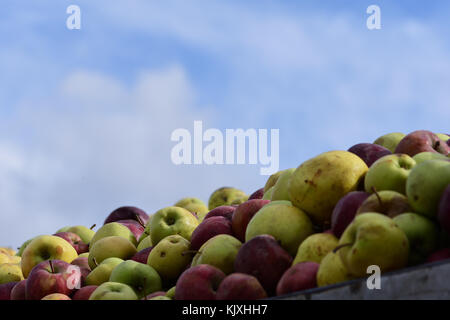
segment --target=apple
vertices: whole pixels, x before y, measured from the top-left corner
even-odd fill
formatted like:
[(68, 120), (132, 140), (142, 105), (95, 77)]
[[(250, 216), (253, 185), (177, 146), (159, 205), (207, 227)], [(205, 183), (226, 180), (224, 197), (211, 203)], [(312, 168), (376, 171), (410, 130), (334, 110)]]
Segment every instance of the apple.
[(231, 222), (232, 228), (232, 232), (240, 241), (245, 242), (245, 234), (248, 224), (252, 218), (259, 210), (270, 202), (270, 200), (254, 199), (253, 200), (249, 200), (238, 206), (235, 210), (232, 216)]
[(234, 262), (237, 254), (242, 244), (239, 240), (234, 237), (227, 234), (220, 234), (211, 238), (202, 245), (193, 259), (191, 265), (192, 266), (203, 264), (213, 265), (221, 270), (226, 274), (231, 274), (234, 270)]
[(90, 296), (89, 300), (139, 300), (136, 294), (132, 288), (126, 284), (113, 282), (105, 282), (99, 286), (94, 290)]
[(415, 166), (408, 177), (406, 185), (406, 194), (413, 211), (433, 219), (437, 217), (440, 198), (446, 188), (450, 182), (450, 161), (434, 160), (428, 160)]
[(283, 171), (277, 180), (273, 188), (271, 195), (271, 199), (272, 201), (281, 200), (289, 200), (290, 202), (289, 187), (289, 182), (292, 175), (295, 170), (295, 168), (292, 168), (284, 170)]
[(109, 281), (123, 283), (129, 285), (135, 292), (139, 299), (140, 299), (154, 292), (162, 290), (162, 283), (161, 278), (155, 269), (148, 265), (131, 260), (128, 260), (121, 263), (114, 268), (110, 276)]
[(262, 198), (264, 200), (271, 200), (274, 187), (273, 186), (269, 188), (264, 194)]
[(137, 247), (137, 251), (140, 251), (147, 248), (152, 247), (152, 243), (151, 238), (150, 236), (145, 236), (139, 243)]
[(338, 245), (339, 239), (332, 234), (322, 233), (316, 233), (308, 237), (302, 242), (298, 248), (297, 254), (293, 262), (293, 265), (303, 262), (312, 262), (321, 263), (322, 259), (331, 251), (335, 249)]
[(235, 200), (244, 202), (244, 201), (248, 200), (248, 196), (242, 191), (238, 189), (230, 187), (223, 187), (214, 191), (211, 195), (208, 201), (208, 205), (209, 211), (217, 207), (225, 205), (231, 205)]
[(351, 280), (355, 278), (355, 277), (351, 275), (343, 263), (338, 252), (331, 251), (323, 258), (321, 263), (317, 272), (317, 286), (320, 287), (326, 286), (343, 282)]
[(0, 253), (4, 253), (8, 255), (12, 256), (16, 255), (16, 251), (14, 249), (5, 247), (0, 247)]
[(404, 195), (395, 191), (384, 190), (379, 192), (376, 192), (368, 197), (360, 206), (357, 211), (357, 215), (368, 212), (375, 212), (383, 214), (392, 218), (402, 213), (408, 212), (412, 211), (408, 201), (408, 198)]
[(79, 267), (80, 268), (81, 278), (81, 286), (84, 286), (86, 282), (87, 276), (90, 274), (91, 270), (91, 269), (88, 262), (88, 257), (79, 257), (77, 258), (71, 262), (71, 264)]
[(436, 136), (440, 139), (444, 141), (448, 142), (448, 141), (450, 138), (450, 136), (446, 134), (438, 133), (436, 133)]
[(71, 232), (77, 234), (81, 239), (84, 243), (89, 244), (91, 240), (95, 233), (94, 229), (93, 231), (92, 229), (96, 226), (94, 225), (90, 228), (80, 225), (76, 226), (72, 226), (67, 229), (68, 230), (58, 232)]
[(264, 190), (264, 194), (268, 192), (269, 190), (269, 189), (273, 188), (281, 174), (285, 171), (283, 170), (281, 170), (269, 176), (268, 180), (267, 180), (263, 190)]
[(81, 279), (80, 273), (74, 273), (70, 271), (71, 265), (65, 261), (52, 259), (41, 262), (32, 269), (27, 279), (26, 288), (26, 296), (28, 300), (39, 300), (51, 293), (59, 293), (69, 295), (74, 292), (75, 288), (70, 285), (73, 283), (80, 283)]
[(190, 241), (192, 232), (198, 226), (199, 222), (188, 210), (180, 207), (171, 206), (162, 209), (156, 212), (152, 217), (150, 224), (150, 234), (153, 245), (157, 245), (159, 241), (168, 236), (178, 234)]
[(20, 282), (11, 282), (0, 284), (0, 301), (5, 300), (12, 300), (11, 297), (13, 288)]
[(366, 164), (370, 168), (373, 163), (382, 157), (387, 155), (391, 155), (392, 153), (390, 150), (382, 146), (376, 144), (366, 143), (359, 143), (349, 148), (348, 151), (353, 153), (360, 157)]
[(443, 141), (431, 131), (423, 130), (417, 130), (407, 135), (400, 141), (395, 150), (395, 153), (402, 153), (410, 155), (411, 157), (421, 152), (429, 151), (428, 152), (440, 153), (446, 156), (450, 153), (450, 147)]
[(115, 221), (125, 226), (131, 231), (137, 241), (138, 238), (139, 240), (141, 236), (144, 233), (145, 225), (142, 225), (138, 222), (135, 220), (130, 219), (126, 220), (121, 220)]
[(311, 289), (317, 287), (317, 283), (316, 278), (319, 267), (319, 263), (313, 262), (302, 262), (294, 265), (285, 271), (285, 272), (279, 281), (277, 285), (276, 292), (277, 295), (281, 295), (304, 290)]
[(173, 300), (175, 299), (175, 294), (176, 286), (171, 287), (168, 291), (167, 289), (166, 296)]
[(262, 199), (262, 198), (264, 194), (264, 188), (261, 188), (259, 189), (254, 192), (249, 196), (248, 200), (258, 199)]
[(149, 217), (147, 213), (143, 210), (139, 208), (132, 206), (123, 206), (116, 209), (108, 215), (109, 216), (105, 219), (104, 224), (109, 224), (107, 223), (115, 222), (121, 220), (130, 220), (128, 219), (135, 220), (143, 224), (147, 224)]
[(161, 277), (164, 284), (172, 284), (177, 278), (189, 265), (191, 263), (193, 254), (190, 250), (190, 242), (180, 235), (170, 235), (159, 242), (151, 251), (148, 256), (147, 264), (156, 270)]
[(344, 232), (339, 242), (338, 252), (343, 263), (351, 275), (358, 277), (363, 277), (367, 276), (367, 267), (371, 265), (377, 265), (380, 269), (382, 273), (402, 268), (406, 266), (408, 262), (409, 250), (409, 243), (406, 235), (391, 218), (379, 213), (364, 213), (357, 216)]
[(444, 248), (434, 252), (428, 256), (426, 262), (430, 263), (432, 262), (439, 261), (443, 260), (450, 259), (450, 248)]
[(148, 256), (153, 248), (154, 247), (148, 247), (139, 251), (132, 257), (129, 259), (140, 263), (146, 264), (148, 260)]
[(18, 250), (19, 251), (15, 254), (20, 257), (21, 257), (25, 249), (28, 245), (28, 244), (32, 242), (32, 240), (33, 240), (39, 236), (37, 236), (35, 237), (30, 239), (24, 242)]
[(90, 297), (92, 293), (96, 290), (98, 286), (96, 285), (89, 285), (81, 288), (74, 293), (72, 297), (72, 300), (89, 300)]
[(448, 158), (444, 155), (440, 153), (430, 152), (425, 151), (427, 152), (422, 152), (418, 153), (412, 157), (416, 162), (416, 164), (429, 160), (447, 160)]
[(230, 220), (222, 216), (216, 216), (205, 220), (199, 224), (197, 228), (193, 232), (191, 236), (191, 240), (190, 245), (192, 250), (198, 250), (206, 241), (215, 236), (219, 234), (224, 234), (233, 235), (232, 225)]
[(23, 251), (21, 265), (23, 276), (27, 278), (32, 269), (41, 262), (52, 259), (53, 260), (61, 260), (69, 263), (79, 256), (73, 246), (65, 240), (59, 237), (55, 236), (44, 235), (35, 238), (27, 245), (25, 250)]
[(272, 203), (261, 208), (252, 218), (248, 224), (246, 231), (245, 238), (246, 242), (257, 236), (265, 234), (271, 235), (277, 239), (282, 247), (289, 252), (290, 255), (294, 256), (301, 242), (314, 232), (312, 223), (307, 214), (298, 208), (287, 204), (274, 204)]
[(256, 277), (247, 274), (239, 273), (232, 273), (224, 278), (220, 284), (217, 290), (216, 296), (216, 300), (254, 300), (263, 299), (267, 298), (267, 294), (264, 289), (261, 285)]
[(216, 293), (221, 282), (227, 276), (219, 269), (210, 265), (197, 265), (186, 270), (181, 274), (176, 283), (175, 300), (216, 300)]
[(27, 280), (25, 279), (15, 284), (17, 285), (15, 285), (12, 289), (10, 295), (10, 300), (26, 300), (26, 286)]
[(450, 233), (450, 185), (449, 183), (442, 193), (439, 202), (437, 217), (441, 227), (448, 233)]
[(21, 264), (11, 263), (2, 263), (4, 264), (0, 264), (0, 284), (4, 284), (10, 282), (18, 282), (24, 279), (20, 265)]
[(134, 235), (129, 228), (122, 224), (117, 222), (112, 222), (104, 225), (97, 231), (89, 244), (89, 250), (93, 250), (92, 249), (96, 242), (106, 237), (117, 236), (121, 237), (128, 240), (135, 246), (137, 246), (137, 241)]
[(230, 220), (231, 222), (233, 214), (236, 209), (236, 207), (226, 205), (228, 206), (221, 206), (217, 207), (209, 212), (207, 214), (204, 218), (204, 220), (213, 217), (218, 216), (222, 216)]
[(21, 262), (21, 257), (17, 256), (11, 256), (5, 253), (0, 253), (0, 265), (6, 263), (8, 263), (17, 264)]
[(172, 300), (172, 299), (166, 296), (160, 295), (158, 296), (156, 296), (149, 299), (150, 300)]
[(56, 236), (60, 237), (68, 242), (76, 250), (77, 254), (81, 254), (89, 251), (89, 246), (82, 241), (80, 237), (76, 234), (71, 232), (60, 232), (53, 235)]
[(109, 236), (101, 239), (95, 242), (89, 253), (88, 261), (92, 271), (94, 270), (99, 263), (108, 258), (113, 257), (119, 258), (125, 260), (129, 259), (134, 256), (137, 252), (136, 248), (128, 239), (118, 236)]
[(125, 260), (116, 257), (112, 257), (104, 260), (92, 271), (88, 275), (86, 278), (86, 285), (91, 286), (93, 285), (98, 286), (103, 283), (108, 282), (111, 274), (114, 268)]
[(438, 226), (432, 221), (427, 218), (414, 213), (403, 213), (392, 219), (406, 235), (408, 239), (410, 248), (409, 255), (409, 265), (416, 265), (424, 262), (429, 255), (434, 251), (435, 251), (438, 245)]
[(350, 192), (340, 199), (334, 208), (332, 213), (331, 224), (331, 228), (332, 232), (335, 236), (339, 238), (347, 227), (353, 220), (355, 216), (358, 209), (364, 201), (368, 198), (370, 194), (362, 191), (353, 191)]
[(141, 300), (150, 300), (156, 297), (162, 296), (166, 296), (166, 292), (164, 291), (158, 291), (154, 292), (140, 299)]
[(387, 190), (392, 190), (400, 193), (405, 194), (405, 189), (406, 181), (412, 169), (416, 164), (415, 160), (406, 154), (391, 154), (383, 157), (374, 162), (368, 171), (365, 177), (364, 184), (366, 192), (373, 192), (374, 188), (378, 191)]
[(368, 168), (364, 161), (356, 155), (347, 151), (331, 151), (326, 152), (306, 161), (299, 166), (292, 175), (290, 182), (289, 189), (290, 198), (293, 205), (308, 213), (313, 222), (323, 227), (331, 225), (331, 215), (334, 208), (337, 203), (343, 196), (352, 191), (356, 191), (363, 180)]
[(392, 133), (386, 134), (378, 138), (373, 143), (384, 147), (394, 153), (396, 148), (398, 144), (406, 135), (403, 133), (398, 132), (394, 132)]
[(64, 294), (58, 293), (52, 293), (42, 298), (41, 300), (73, 300), (70, 297)]
[(197, 198), (184, 198), (175, 203), (174, 206), (181, 207), (188, 210), (189, 211), (196, 214), (199, 220), (202, 221), (205, 216), (208, 212), (208, 208), (205, 203), (201, 200)]
[(275, 294), (276, 287), (279, 280), (287, 269), (292, 265), (292, 256), (278, 244), (277, 240), (272, 235), (261, 235), (253, 238), (242, 245), (235, 259), (234, 268), (235, 272), (248, 274), (256, 277), (265, 290), (269, 297)]

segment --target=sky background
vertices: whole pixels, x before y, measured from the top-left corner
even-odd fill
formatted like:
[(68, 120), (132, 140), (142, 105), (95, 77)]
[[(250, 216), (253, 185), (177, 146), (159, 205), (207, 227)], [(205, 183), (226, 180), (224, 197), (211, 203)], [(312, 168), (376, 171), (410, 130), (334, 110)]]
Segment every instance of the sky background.
[[(206, 202), (213, 191), (222, 186), (233, 186), (250, 193), (263, 186), (268, 177), (259, 175), (260, 165), (209, 166), (205, 165), (175, 166), (170, 160), (170, 152), (175, 143), (170, 140), (171, 132), (179, 127), (193, 131), (193, 120), (202, 120), (205, 129), (280, 129), (280, 169), (296, 167), (304, 161), (325, 151), (347, 149), (357, 143), (374, 141), (377, 137), (390, 132), (408, 133), (420, 129), (442, 132), (450, 132), (450, 29), (448, 1), (345, 1), (188, 0), (172, 1), (129, 0), (125, 1), (50, 0), (28, 1), (6, 0), (0, 4), (0, 245), (18, 247), (26, 240), (40, 234), (51, 234), (63, 226), (101, 224), (111, 211), (122, 205), (139, 206), (150, 214), (187, 196), (198, 197)], [(81, 7), (81, 30), (68, 30), (66, 9), (71, 3)], [(381, 7), (381, 30), (367, 30), (367, 6), (375, 4)]]

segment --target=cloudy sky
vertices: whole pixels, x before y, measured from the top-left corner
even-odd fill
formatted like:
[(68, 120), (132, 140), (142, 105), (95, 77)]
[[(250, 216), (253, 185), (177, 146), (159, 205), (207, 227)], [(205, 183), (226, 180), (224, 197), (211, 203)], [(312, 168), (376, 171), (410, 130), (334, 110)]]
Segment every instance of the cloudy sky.
[[(305, 160), (325, 151), (348, 148), (356, 143), (369, 142), (386, 133), (399, 131), (406, 133), (419, 129), (448, 133), (450, 114), (450, 24), (446, 15), (450, 5), (444, 1), (334, 1), (207, 0), (151, 1), (147, 0), (105, 1), (4, 0), (0, 15), (0, 245), (16, 247), (35, 235), (52, 233), (65, 225), (99, 225), (112, 210), (123, 205), (135, 205), (151, 213), (186, 196), (198, 197), (206, 201), (214, 190), (222, 186), (234, 186), (250, 193), (264, 185), (267, 177), (259, 174), (260, 165), (173, 165), (169, 154), (175, 143), (169, 139), (176, 128), (186, 128), (192, 132), (194, 120), (202, 120), (204, 128), (231, 129), (280, 129), (280, 169), (296, 167)], [(81, 8), (81, 30), (66, 29), (67, 7), (75, 3)], [(367, 6), (377, 4), (381, 9), (381, 30), (367, 30)]]

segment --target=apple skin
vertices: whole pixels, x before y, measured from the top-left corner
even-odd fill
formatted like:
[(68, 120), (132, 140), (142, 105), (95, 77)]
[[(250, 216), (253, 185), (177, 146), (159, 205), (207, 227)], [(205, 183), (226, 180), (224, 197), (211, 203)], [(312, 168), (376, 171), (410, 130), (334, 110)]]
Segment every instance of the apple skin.
[(373, 143), (384, 147), (391, 151), (393, 154), (398, 144), (406, 135), (403, 133), (398, 132), (394, 132), (392, 133), (386, 134), (378, 138)]
[(244, 202), (244, 201), (248, 200), (248, 196), (242, 191), (238, 189), (231, 187), (221, 187), (213, 192), (209, 198), (208, 203), (208, 209), (211, 210), (217, 207), (225, 205), (230, 205), (236, 201), (240, 202), (240, 201)]
[(404, 154), (391, 154), (383, 157), (374, 162), (366, 174), (364, 181), (365, 192), (368, 192), (388, 190), (396, 191), (400, 193), (405, 194), (406, 181), (412, 169), (416, 164), (415, 160), (408, 155)]
[(124, 206), (116, 209), (108, 215), (109, 216), (105, 219), (104, 224), (115, 222), (121, 220), (130, 220), (128, 219), (134, 220), (138, 222), (139, 222), (140, 219), (143, 225), (147, 224), (149, 217), (147, 213), (143, 210), (139, 208), (132, 206)]
[(339, 252), (335, 252), (331, 251), (323, 258), (321, 263), (317, 272), (317, 286), (321, 287), (343, 282), (350, 280), (354, 278), (354, 276), (350, 275), (347, 269), (342, 262), (340, 257)]
[(10, 295), (11, 300), (26, 300), (26, 284), (27, 280), (25, 279), (16, 284), (13, 288), (11, 292), (11, 297)]
[(315, 233), (306, 238), (303, 242), (299, 245), (298, 250), (293, 262), (293, 265), (304, 262), (312, 262), (321, 263), (322, 259), (331, 251), (335, 249), (338, 245), (339, 239), (332, 234), (322, 233)]
[(110, 236), (98, 240), (90, 250), (88, 260), (90, 268), (94, 271), (97, 265), (101, 263), (105, 259), (113, 257), (118, 258), (125, 260), (129, 259), (134, 256), (137, 252), (136, 247), (128, 240), (122, 237), (118, 236)]
[(264, 206), (270, 202), (270, 200), (254, 199), (253, 200), (249, 200), (238, 206), (235, 210), (232, 216), (232, 230), (234, 234), (240, 241), (245, 242), (245, 234), (248, 224), (254, 215)]
[(21, 264), (23, 276), (27, 278), (34, 267), (42, 262), (50, 259), (61, 260), (69, 263), (79, 256), (76, 251), (66, 240), (56, 236), (43, 235), (35, 238), (28, 244), (23, 252), (22, 257)]
[[(70, 289), (68, 286), (68, 282), (72, 283), (71, 279), (77, 282), (81, 282), (81, 275), (76, 273), (69, 273), (70, 264), (64, 261), (58, 260), (48, 260), (40, 263), (34, 267), (27, 278), (26, 289), (26, 296), (28, 300), (39, 300), (52, 293), (61, 293), (69, 296), (73, 293), (75, 289)], [(51, 272), (53, 268), (54, 273)]]
[(447, 156), (450, 152), (450, 147), (435, 134), (433, 132), (425, 130), (418, 130), (408, 134), (402, 139), (397, 146), (394, 153), (402, 153), (407, 154), (411, 157), (421, 152), (426, 152), (424, 151), (439, 153), (443, 154)]
[(208, 212), (204, 218), (204, 220), (215, 216), (222, 216), (230, 220), (231, 221), (236, 207), (232, 206), (220, 206)]
[(261, 188), (259, 189), (254, 192), (249, 196), (248, 200), (261, 199), (262, 199), (262, 198), (264, 194), (264, 188)]
[(110, 222), (112, 223), (105, 224), (99, 229), (97, 231), (91, 240), (89, 244), (89, 250), (91, 251), (96, 242), (106, 237), (118, 236), (128, 240), (135, 246), (137, 246), (137, 240), (133, 234), (128, 227), (118, 222)]
[(331, 224), (331, 229), (333, 233), (336, 237), (340, 238), (342, 234), (347, 227), (353, 220), (355, 216), (358, 209), (361, 205), (370, 195), (369, 193), (361, 191), (352, 191), (340, 199), (334, 208), (332, 213)]
[(87, 277), (90, 274), (91, 270), (91, 269), (88, 262), (88, 257), (79, 257), (77, 258), (71, 262), (71, 264), (79, 267), (80, 268), (81, 276), (81, 287), (85, 286)]
[(72, 300), (89, 300), (90, 297), (92, 293), (96, 290), (98, 286), (94, 285), (89, 285), (81, 288), (74, 293), (72, 297)]
[(154, 292), (140, 299), (143, 300), (149, 300), (156, 297), (162, 296), (166, 296), (166, 292), (164, 291), (158, 291)]
[(205, 203), (201, 200), (197, 198), (191, 198), (193, 197), (189, 198), (184, 198), (175, 203), (174, 206), (181, 207), (186, 209), (192, 213), (195, 214), (199, 221), (202, 221), (204, 217), (208, 212), (209, 211)]
[(220, 284), (226, 276), (220, 269), (210, 265), (202, 264), (204, 265), (198, 265), (187, 269), (181, 274), (176, 283), (175, 300), (216, 300), (216, 292)]
[(131, 260), (145, 264), (147, 263), (148, 257), (150, 253), (154, 247), (153, 246), (144, 249), (138, 252), (132, 257), (131, 256)]
[(276, 292), (277, 295), (281, 295), (304, 290), (311, 289), (317, 287), (316, 277), (320, 264), (315, 262), (301, 262), (290, 267), (283, 275), (279, 281), (277, 285)]
[(418, 164), (428, 160), (448, 160), (448, 158), (444, 155), (440, 153), (428, 152), (422, 152), (417, 154), (412, 157), (416, 162), (416, 164)]
[(141, 236), (144, 232), (145, 227), (135, 220), (129, 219), (125, 220), (121, 220), (115, 221), (127, 227), (133, 234), (135, 238), (136, 239), (140, 239)]
[(198, 250), (206, 241), (215, 236), (220, 234), (224, 234), (233, 235), (232, 226), (231, 222), (226, 218), (222, 216), (216, 216), (204, 220), (193, 232), (191, 236), (191, 241), (190, 245), (192, 250)]
[(382, 146), (376, 144), (366, 143), (359, 143), (349, 148), (348, 151), (353, 153), (360, 157), (366, 164), (369, 168), (375, 161), (384, 156), (392, 154), (392, 152), (386, 148)]
[(89, 300), (139, 300), (136, 294), (132, 288), (126, 284), (113, 282), (105, 282), (95, 289), (90, 296)]
[(444, 190), (440, 198), (438, 209), (437, 217), (441, 227), (447, 232), (450, 233), (450, 183)]
[(262, 286), (256, 277), (247, 274), (239, 273), (232, 273), (223, 279), (218, 288), (216, 296), (216, 300), (254, 300), (263, 299), (267, 298), (267, 294)]
[(53, 235), (56, 236), (60, 237), (65, 240), (72, 245), (75, 250), (76, 250), (77, 254), (81, 254), (89, 251), (89, 245), (84, 243), (79, 235), (76, 234), (72, 232), (60, 232)]
[(408, 198), (404, 195), (395, 191), (388, 190), (384, 190), (370, 195), (361, 205), (357, 211), (357, 215), (368, 212), (375, 212), (380, 213), (392, 218), (400, 214), (408, 212), (412, 212), (411, 208), (408, 201)]
[(47, 295), (40, 300), (73, 300), (70, 297), (64, 294), (58, 293), (54, 293)]
[(108, 258), (103, 261), (88, 275), (86, 279), (86, 284), (89, 285), (94, 285), (98, 286), (108, 281), (112, 272), (114, 268), (124, 261), (124, 260), (119, 258), (113, 257), (109, 258)]
[(11, 296), (13, 288), (20, 282), (7, 282), (9, 283), (0, 284), (0, 300), (11, 300)]
[(248, 274), (256, 277), (263, 287), (268, 295), (271, 296), (275, 294), (277, 283), (287, 269), (292, 265), (293, 259), (289, 253), (279, 245), (277, 241), (273, 236), (267, 235), (261, 235), (255, 237), (243, 244), (238, 253), (235, 260), (234, 265), (235, 272)]
[(443, 248), (433, 253), (428, 256), (426, 262), (430, 263), (433, 262), (449, 259), (450, 259), (450, 248)]

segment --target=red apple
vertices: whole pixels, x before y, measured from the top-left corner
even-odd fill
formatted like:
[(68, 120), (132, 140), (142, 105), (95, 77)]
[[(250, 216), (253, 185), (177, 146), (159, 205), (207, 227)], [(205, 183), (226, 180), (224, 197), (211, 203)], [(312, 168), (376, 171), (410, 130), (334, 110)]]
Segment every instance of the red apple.
[(142, 222), (143, 225), (146, 225), (149, 218), (149, 217), (146, 212), (141, 209), (138, 208), (133, 206), (124, 206), (117, 209), (110, 213), (106, 219), (105, 218), (104, 224), (121, 220), (129, 220), (127, 219), (135, 220), (139, 222)]
[(166, 296), (166, 292), (162, 291), (158, 291), (154, 292), (142, 298), (141, 300), (150, 300), (152, 298), (159, 296)]
[(386, 155), (392, 154), (392, 152), (386, 148), (382, 146), (376, 144), (368, 143), (360, 143), (355, 145), (348, 149), (348, 151), (355, 154), (361, 158), (366, 164), (369, 168), (376, 160)]
[(450, 259), (450, 248), (443, 248), (445, 249), (441, 249), (429, 255), (426, 261), (427, 262), (432, 262), (439, 261), (443, 260)]
[(148, 247), (136, 253), (130, 260), (133, 260), (140, 263), (147, 264), (148, 258), (148, 256), (153, 248), (152, 246), (150, 247)]
[(214, 216), (207, 219), (205, 219), (196, 227), (191, 236), (190, 246), (192, 250), (198, 250), (206, 241), (215, 236), (220, 234), (224, 234), (233, 235), (232, 228), (230, 220), (222, 216)]
[(232, 216), (237, 206), (220, 206), (213, 209), (206, 214), (204, 218), (204, 220), (210, 218), (214, 216), (222, 216), (230, 220), (231, 222)]
[(221, 283), (218, 288), (216, 296), (216, 300), (255, 300), (267, 298), (267, 294), (262, 286), (256, 277), (247, 274), (239, 273), (232, 273), (225, 278)]
[(437, 217), (439, 222), (441, 226), (446, 232), (450, 233), (450, 183), (444, 190), (440, 198)]
[(248, 200), (258, 199), (262, 199), (262, 198), (264, 194), (264, 188), (261, 188), (257, 190), (249, 196)]
[(72, 297), (72, 300), (89, 300), (89, 298), (92, 293), (98, 286), (94, 285), (88, 285), (90, 286), (85, 286), (81, 288), (74, 293)]
[(84, 243), (79, 235), (76, 234), (72, 232), (60, 232), (53, 235), (57, 236), (65, 240), (72, 245), (72, 247), (76, 250), (78, 254), (81, 254), (89, 251), (89, 245)]
[(277, 295), (281, 295), (290, 293), (309, 289), (317, 287), (316, 276), (319, 268), (319, 264), (315, 262), (301, 262), (289, 268), (283, 275), (277, 285), (276, 291)]
[(70, 272), (71, 267), (72, 265), (66, 262), (59, 260), (46, 260), (35, 266), (31, 271), (27, 279), (26, 288), (26, 295), (28, 300), (39, 300), (52, 293), (61, 293), (69, 296), (74, 292), (75, 288), (71, 288), (71, 284), (81, 283), (81, 274), (76, 272)]
[(331, 228), (333, 233), (336, 237), (340, 238), (342, 234), (347, 227), (353, 220), (355, 216), (358, 209), (364, 201), (368, 198), (370, 194), (365, 192), (359, 191), (354, 191), (347, 194), (339, 200), (333, 210), (331, 219), (332, 221)]
[(189, 268), (183, 272), (177, 280), (175, 294), (175, 300), (215, 300), (216, 296), (216, 292), (221, 282), (225, 278), (225, 274), (219, 269), (213, 266), (204, 264), (201, 264), (196, 266)]
[(410, 155), (411, 157), (418, 153), (425, 152), (429, 152), (440, 153), (446, 155), (450, 154), (450, 147), (434, 133), (430, 131), (424, 130), (419, 130), (411, 133), (406, 136), (400, 141), (395, 150), (395, 153), (402, 153)]
[(240, 241), (245, 242), (245, 234), (247, 226), (252, 217), (266, 204), (270, 203), (270, 200), (254, 199), (253, 200), (249, 200), (239, 205), (234, 212), (232, 216), (232, 229), (235, 235)]
[(261, 235), (253, 238), (242, 245), (235, 259), (234, 267), (235, 272), (248, 274), (256, 277), (259, 281), (269, 296), (274, 295), (277, 284), (279, 280), (287, 269), (291, 266), (293, 258), (287, 251), (282, 248), (274, 237), (270, 235)]
[(11, 300), (11, 292), (13, 289), (19, 282), (7, 282), (9, 283), (0, 284), (0, 300)]
[(26, 284), (27, 280), (26, 279), (17, 283), (13, 288), (11, 292), (11, 300), (26, 300)]

